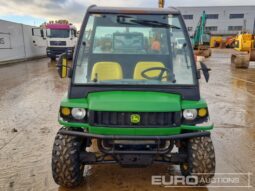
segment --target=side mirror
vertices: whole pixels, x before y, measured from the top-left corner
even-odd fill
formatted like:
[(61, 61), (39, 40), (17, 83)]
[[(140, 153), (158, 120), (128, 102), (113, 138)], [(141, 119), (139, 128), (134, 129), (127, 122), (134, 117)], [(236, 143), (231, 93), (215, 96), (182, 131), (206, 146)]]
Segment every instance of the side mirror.
[(209, 80), (209, 75), (210, 77), (209, 72), (211, 69), (209, 68), (207, 68), (206, 64), (205, 64), (202, 62), (200, 62), (201, 68), (200, 70), (202, 70), (204, 76), (207, 83)]
[(66, 53), (62, 53), (64, 54), (59, 55), (58, 62), (57, 60), (57, 65), (58, 73), (61, 78), (66, 78), (67, 76), (67, 70), (68, 72), (67, 68), (68, 69), (67, 63), (68, 65), (67, 60)]

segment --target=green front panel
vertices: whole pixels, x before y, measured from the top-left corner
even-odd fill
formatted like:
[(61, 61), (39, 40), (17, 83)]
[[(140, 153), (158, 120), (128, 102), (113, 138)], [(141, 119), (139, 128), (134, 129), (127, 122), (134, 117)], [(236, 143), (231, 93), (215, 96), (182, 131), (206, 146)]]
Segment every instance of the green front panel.
[(202, 99), (198, 101), (182, 100), (181, 105), (182, 109), (194, 109), (203, 108), (207, 108), (207, 104), (205, 100), (203, 99)]
[[(128, 91), (109, 91), (107, 92), (98, 92), (90, 93), (87, 98), (77, 99), (72, 99), (64, 98), (61, 103), (61, 106), (66, 107), (78, 107), (85, 108), (89, 110), (102, 111), (112, 111), (135, 112), (169, 112), (180, 111), (184, 109), (201, 108), (207, 108), (206, 102), (202, 99), (198, 101), (182, 100), (180, 96), (176, 94), (163, 93), (159, 92), (150, 92)], [(173, 127), (161, 128), (157, 127), (153, 128), (136, 128), (132, 127), (128, 128), (117, 127), (97, 127), (91, 126), (86, 123), (75, 123), (64, 121), (59, 117), (59, 123), (64, 126), (69, 127), (79, 127), (87, 130), (89, 133), (107, 135), (146, 135), (151, 136), (170, 135), (179, 134), (186, 130), (192, 131), (209, 130), (213, 128), (213, 125), (207, 126), (197, 127), (199, 126), (182, 125), (178, 127)]]
[[(87, 98), (75, 99), (69, 99), (65, 97), (62, 99), (61, 104), (62, 107), (76, 107), (87, 108), (92, 110), (105, 111), (120, 111), (149, 112), (147, 111), (156, 112), (179, 111), (182, 109), (203, 108), (207, 108), (207, 104), (204, 99), (198, 100), (200, 101), (180, 100), (180, 95), (162, 93), (154, 92), (121, 92), (103, 92), (93, 93), (89, 95), (89, 101)], [(134, 96), (139, 95), (137, 98)]]
[(135, 129), (133, 128), (120, 128), (104, 127), (90, 127), (88, 128), (89, 132), (90, 133), (94, 134), (111, 135), (135, 135), (136, 133), (135, 134)]
[(167, 128), (127, 128), (100, 127), (89, 127), (89, 133), (95, 134), (112, 135), (137, 135), (152, 136), (159, 135), (157, 136), (164, 135), (170, 135), (179, 134), (181, 130), (180, 127), (174, 128), (171, 127)]
[(180, 96), (175, 94), (171, 94), (158, 92), (149, 92), (127, 91), (109, 91), (107, 92), (100, 92), (90, 93), (88, 96), (88, 107), (90, 110), (101, 111), (115, 111), (138, 112), (161, 112), (180, 111), (181, 109), (180, 100)]
[(78, 99), (69, 99), (66, 97), (64, 97), (61, 102), (61, 106), (64, 107), (69, 107), (74, 108), (72, 107), (84, 108), (88, 108), (88, 103), (86, 98)]
[(90, 124), (78, 123), (71, 123), (65, 122), (60, 119), (59, 122), (62, 125), (66, 127), (79, 127), (87, 130), (89, 133), (103, 135), (133, 135), (156, 136), (169, 135), (173, 135), (182, 133), (183, 130), (195, 131), (210, 130), (213, 128), (213, 124), (206, 126), (198, 126), (186, 125), (182, 125), (179, 127), (175, 127), (157, 128), (159, 127), (151, 128), (126, 128), (118, 127), (120, 128), (110, 127), (95, 127), (88, 125)]

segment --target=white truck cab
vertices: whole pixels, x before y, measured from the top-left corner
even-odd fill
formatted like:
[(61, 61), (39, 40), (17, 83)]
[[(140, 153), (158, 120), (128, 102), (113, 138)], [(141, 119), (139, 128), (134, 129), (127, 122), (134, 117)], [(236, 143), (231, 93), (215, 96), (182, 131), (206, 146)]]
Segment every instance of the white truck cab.
[(40, 28), (33, 28), (32, 31), (33, 39), (34, 37), (33, 42), (35, 46), (41, 46), (46, 44), (47, 46), (46, 53), (47, 51), (47, 56), (53, 60), (55, 60), (57, 56), (63, 53), (66, 53), (68, 59), (72, 59), (73, 57), (74, 49), (77, 42), (77, 29), (72, 24), (64, 23), (49, 23)]

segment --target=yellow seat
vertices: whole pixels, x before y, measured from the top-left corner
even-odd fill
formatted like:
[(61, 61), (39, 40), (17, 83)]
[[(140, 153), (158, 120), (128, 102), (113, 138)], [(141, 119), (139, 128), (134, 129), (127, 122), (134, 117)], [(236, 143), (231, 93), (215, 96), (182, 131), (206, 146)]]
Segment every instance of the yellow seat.
[(115, 62), (96, 62), (93, 67), (91, 76), (91, 80), (97, 79), (98, 81), (107, 80), (118, 80), (123, 79), (123, 74), (122, 69), (119, 63)]
[[(141, 61), (143, 62), (138, 62), (135, 67), (133, 78), (136, 80), (144, 80), (145, 78), (141, 76), (142, 71), (143, 71), (150, 68), (157, 67), (165, 68), (165, 65), (163, 63), (159, 62), (155, 62)], [(157, 77), (160, 73), (162, 71), (158, 70), (154, 70), (146, 72), (146, 75), (150, 77)], [(165, 77), (162, 81), (166, 81)], [(164, 76), (166, 75), (165, 73)]]

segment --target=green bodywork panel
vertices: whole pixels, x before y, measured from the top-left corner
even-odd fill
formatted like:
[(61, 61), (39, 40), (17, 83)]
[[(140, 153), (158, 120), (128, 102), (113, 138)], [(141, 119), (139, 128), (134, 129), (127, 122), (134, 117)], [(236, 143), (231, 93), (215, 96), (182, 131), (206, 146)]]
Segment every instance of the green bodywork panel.
[(194, 109), (203, 108), (207, 108), (207, 104), (205, 100), (203, 99), (198, 100), (200, 101), (195, 101), (183, 100), (181, 104), (182, 109)]
[[(204, 99), (198, 101), (182, 100), (180, 96), (181, 95), (158, 92), (149, 92), (127, 91), (109, 91), (107, 92), (98, 92), (90, 93), (87, 98), (77, 99), (73, 99), (63, 98), (61, 105), (63, 107), (76, 107), (85, 108), (90, 110), (101, 111), (111, 111), (134, 112), (167, 112), (180, 111), (183, 109), (190, 109), (207, 108), (207, 105)], [(77, 127), (85, 129), (90, 133), (96, 134), (109, 135), (160, 135), (170, 135), (179, 134), (186, 130), (193, 131), (209, 130), (213, 128), (213, 125), (203, 126), (182, 125), (178, 127), (168, 127), (161, 128), (157, 127), (153, 128), (137, 128), (129, 127), (131, 128), (99, 127), (91, 126), (86, 123), (77, 123), (64, 121), (62, 118), (59, 118), (59, 123), (64, 126), (69, 127)]]
[[(88, 96), (92, 99), (89, 106), (87, 98), (75, 99), (69, 99), (66, 97), (62, 98), (61, 105), (63, 107), (74, 107), (87, 108), (96, 110), (101, 111), (108, 111), (110, 108), (110, 111), (129, 111), (124, 108), (124, 106), (135, 108), (131, 111), (137, 112), (139, 111), (143, 112), (150, 111), (156, 112), (154, 111), (179, 111), (182, 109), (188, 109), (207, 108), (207, 102), (203, 99), (196, 101), (184, 100), (180, 101), (180, 96), (173, 94), (167, 94), (171, 96), (166, 96), (165, 93), (160, 93), (162, 97), (158, 97), (157, 92), (142, 92), (145, 93), (153, 93), (152, 96), (148, 96), (153, 103), (147, 104), (148, 102), (147, 97), (144, 97), (139, 93), (141, 103), (138, 103), (139, 98), (133, 98), (134, 94), (132, 94), (133, 103), (130, 97), (129, 99), (129, 105), (125, 102), (127, 98), (127, 92), (114, 92), (114, 96), (122, 96), (122, 98), (118, 97), (115, 101), (111, 96), (113, 92), (99, 92), (94, 94), (93, 92), (94, 96)], [(102, 96), (106, 95), (102, 93), (108, 93), (107, 95), (112, 98), (110, 101), (106, 100)], [(172, 104), (175, 100), (178, 104)], [(101, 106), (99, 104), (99, 100), (96, 99), (100, 99)], [(161, 102), (160, 107), (157, 106)], [(136, 108), (140, 106), (143, 108)], [(115, 102), (118, 101), (118, 104)], [(134, 92), (137, 93), (139, 92)]]
[(206, 126), (198, 126), (186, 125), (182, 125), (179, 127), (167, 127), (161, 128), (157, 127), (153, 128), (125, 128), (119, 127), (121, 128), (103, 127), (93, 127), (86, 123), (74, 123), (66, 122), (61, 119), (59, 119), (59, 123), (64, 126), (67, 127), (79, 127), (85, 129), (90, 133), (94, 134), (111, 135), (142, 135), (149, 136), (156, 135), (154, 136), (167, 135), (173, 135), (182, 133), (185, 130), (193, 131), (210, 130), (213, 128), (213, 124)]
[(115, 111), (138, 112), (158, 112), (177, 111), (181, 110), (180, 100), (180, 96), (175, 94), (171, 94), (158, 92), (151, 92), (121, 91), (112, 91), (108, 92), (102, 92), (90, 93), (88, 96), (88, 109), (96, 111)]
[(83, 108), (88, 108), (88, 103), (86, 98), (78, 99), (69, 99), (66, 97), (64, 97), (61, 102), (61, 106), (64, 107), (69, 107), (74, 108), (72, 107)]

